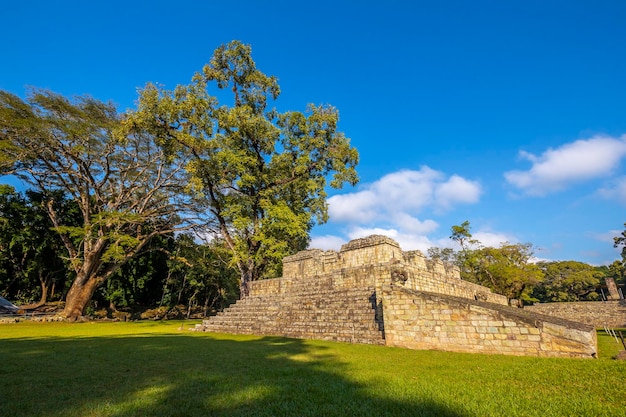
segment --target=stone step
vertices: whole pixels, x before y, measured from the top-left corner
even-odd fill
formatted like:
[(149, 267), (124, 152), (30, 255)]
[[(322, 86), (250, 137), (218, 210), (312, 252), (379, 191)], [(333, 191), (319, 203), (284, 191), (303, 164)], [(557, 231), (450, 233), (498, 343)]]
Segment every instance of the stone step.
[(244, 311), (230, 312), (226, 314), (214, 316), (208, 319), (208, 321), (217, 320), (246, 320), (246, 319), (258, 321), (281, 319), (299, 320), (306, 321), (319, 321), (321, 320), (331, 322), (354, 322), (375, 321), (376, 315), (374, 311), (346, 311), (340, 312), (324, 310), (318, 311), (311, 311), (302, 310), (298, 311), (282, 311), (271, 314), (262, 312), (248, 311)]
[(329, 292), (313, 295), (312, 297), (308, 295), (306, 296), (282, 295), (281, 294), (259, 297), (249, 297), (242, 300), (238, 300), (233, 306), (252, 304), (263, 304), (277, 302), (291, 303), (324, 302), (329, 302), (345, 300), (358, 300), (363, 302), (372, 304), (372, 294), (356, 293), (351, 294), (347, 293), (341, 293), (337, 294)]
[(239, 301), (229, 307), (234, 309), (249, 305), (305, 305), (323, 305), (346, 304), (353, 305), (356, 303), (359, 305), (368, 305), (374, 307), (375, 304), (366, 297), (362, 295), (334, 295), (328, 294), (328, 295), (317, 297), (296, 297), (292, 296), (284, 297), (278, 296), (255, 299), (246, 299), (242, 301)]
[(273, 314), (283, 311), (305, 311), (309, 312), (322, 311), (355, 312), (372, 312), (376, 310), (371, 305), (365, 304), (359, 304), (355, 303), (326, 303), (317, 305), (315, 304), (283, 304), (275, 303), (270, 305), (266, 304), (249, 304), (244, 306), (230, 307), (222, 312), (218, 313), (218, 315), (228, 314), (233, 312), (248, 311), (267, 312)]
[(258, 317), (267, 316), (273, 317), (288, 314), (296, 314), (312, 316), (326, 315), (330, 318), (360, 315), (366, 316), (375, 315), (376, 310), (364, 308), (352, 308), (348, 307), (344, 308), (305, 308), (289, 309), (287, 308), (275, 309), (253, 308), (246, 309), (229, 310), (213, 317), (219, 317), (239, 315), (250, 315)]
[(309, 323), (281, 323), (281, 325), (276, 325), (272, 323), (236, 322), (229, 322), (225, 323), (210, 323), (200, 326), (205, 329), (223, 329), (223, 330), (235, 328), (235, 329), (244, 328), (257, 330), (285, 332), (314, 333), (330, 332), (334, 334), (378, 334), (380, 331), (377, 325), (365, 326), (349, 326), (345, 325), (341, 326), (328, 324), (321, 326), (312, 325)]
[(341, 289), (335, 290), (322, 288), (318, 289), (314, 288), (315, 287), (302, 286), (302, 291), (296, 293), (290, 289), (287, 293), (265, 294), (252, 294), (248, 297), (239, 301), (244, 301), (248, 299), (263, 298), (277, 296), (290, 296), (296, 295), (299, 297), (303, 296), (308, 297), (312, 297), (320, 295), (336, 295), (340, 294), (349, 295), (360, 295), (369, 292), (371, 296), (375, 291), (375, 287), (371, 287), (348, 289)]
[(371, 287), (367, 288), (353, 288), (341, 290), (330, 290), (324, 285), (308, 285), (308, 283), (300, 283), (290, 286), (287, 294), (268, 294), (252, 295), (237, 302), (218, 314), (206, 320), (200, 325), (196, 326), (196, 330), (227, 333), (268, 335), (373, 344), (385, 344), (381, 325), (376, 320), (375, 288)]
[(204, 321), (205, 324), (216, 323), (241, 322), (275, 323), (286, 322), (308, 323), (314, 325), (318, 323), (330, 323), (338, 325), (345, 324), (349, 326), (365, 326), (377, 323), (374, 315), (345, 316), (330, 318), (323, 315), (315, 316), (288, 314), (281, 314), (283, 315), (270, 316), (236, 315), (224, 316), (211, 318)]
[(282, 329), (290, 327), (296, 327), (300, 329), (321, 329), (330, 330), (337, 329), (337, 331), (357, 331), (362, 332), (377, 331), (381, 330), (379, 324), (374, 322), (364, 323), (354, 323), (344, 322), (340, 323), (332, 322), (289, 321), (285, 320), (281, 321), (271, 321), (263, 322), (248, 320), (240, 321), (228, 320), (226, 321), (210, 321), (198, 326), (207, 327), (241, 327)]
[(342, 337), (377, 339), (383, 339), (383, 332), (376, 327), (364, 329), (358, 328), (345, 328), (334, 326), (317, 327), (308, 325), (299, 326), (295, 324), (276, 326), (267, 325), (261, 326), (255, 323), (229, 323), (231, 324), (217, 325), (210, 324), (196, 329), (199, 331), (203, 331), (240, 334), (239, 333), (263, 335), (279, 335), (291, 337), (310, 338), (319, 338), (320, 335), (328, 335), (333, 338)]
[(288, 326), (279, 328), (236, 324), (226, 326), (215, 326), (211, 325), (203, 327), (201, 331), (243, 334), (259, 334), (277, 336), (339, 341), (354, 343), (379, 344), (384, 344), (383, 334), (380, 330), (359, 331), (348, 329), (340, 329), (333, 327), (317, 329), (306, 326), (302, 327), (293, 324)]
[(280, 318), (264, 320), (255, 320), (251, 318), (232, 318), (207, 320), (202, 323), (203, 326), (214, 326), (245, 325), (249, 326), (282, 327), (286, 325), (295, 325), (304, 327), (319, 328), (339, 328), (362, 329), (378, 329), (380, 324), (372, 319), (360, 320), (352, 320), (348, 319), (342, 320), (312, 320), (308, 318), (295, 318), (284, 317)]

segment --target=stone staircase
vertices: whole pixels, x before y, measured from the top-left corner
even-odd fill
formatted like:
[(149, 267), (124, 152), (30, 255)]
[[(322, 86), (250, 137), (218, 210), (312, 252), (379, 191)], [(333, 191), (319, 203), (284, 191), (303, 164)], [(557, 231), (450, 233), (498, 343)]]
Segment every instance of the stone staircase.
[(370, 236), (344, 244), (339, 252), (312, 249), (283, 258), (283, 277), (250, 282), (250, 295), (197, 326), (194, 330), (224, 333), (275, 336), (391, 346), (413, 349), (435, 349), (447, 351), (536, 356), (593, 358), (597, 356), (596, 332), (593, 326), (529, 312), (509, 306), (507, 298), (493, 293), (487, 288), (462, 281), (457, 269), (429, 260), (418, 251), (403, 252), (398, 243), (384, 236)]
[(294, 287), (288, 293), (274, 294), (252, 295), (235, 303), (225, 310), (197, 325), (194, 330), (214, 332), (279, 336), (356, 343), (385, 345), (382, 317), (378, 315), (376, 296), (374, 287), (343, 289), (325, 289), (322, 285), (317, 288), (304, 285), (300, 288)]

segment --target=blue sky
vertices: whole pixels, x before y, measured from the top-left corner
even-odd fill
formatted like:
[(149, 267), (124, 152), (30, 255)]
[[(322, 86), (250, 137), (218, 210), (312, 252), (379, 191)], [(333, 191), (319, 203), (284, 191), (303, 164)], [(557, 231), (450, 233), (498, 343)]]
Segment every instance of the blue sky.
[(46, 88), (69, 96), (85, 94), (117, 103), (121, 111), (133, 107), (137, 88), (154, 81), (169, 87), (186, 83), (207, 62), (216, 47), (235, 38), (251, 45), (256, 63), (263, 72), (277, 76), (283, 92), (275, 104), (279, 110), (305, 110), (307, 103), (336, 105), (341, 114), (340, 128), (360, 152), (360, 185), (330, 192), (330, 222), (314, 228), (312, 246), (334, 250), (348, 240), (374, 233), (385, 234), (399, 241), (404, 250), (450, 245), (450, 227), (470, 220), (474, 236), (488, 246), (505, 241), (534, 244), (537, 258), (607, 264), (619, 257), (611, 238), (624, 230), (626, 193), (626, 1), (552, 1), (319, 1), (315, 2), (255, 1), (123, 1), (92, 2), (62, 1), (4, 2), (0, 36), (3, 45), (0, 57), (0, 89), (25, 96), (27, 86)]

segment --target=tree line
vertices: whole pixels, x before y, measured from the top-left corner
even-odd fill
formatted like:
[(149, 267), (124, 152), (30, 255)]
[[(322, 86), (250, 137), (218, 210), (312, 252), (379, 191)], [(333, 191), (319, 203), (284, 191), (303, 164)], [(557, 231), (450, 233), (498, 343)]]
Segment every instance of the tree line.
[(458, 268), (462, 279), (488, 287), (496, 293), (504, 295), (523, 304), (543, 302), (593, 301), (605, 299), (608, 295), (604, 286), (604, 278), (613, 278), (618, 285), (626, 284), (626, 231), (619, 237), (615, 237), (615, 247), (622, 247), (622, 260), (617, 260), (608, 265), (596, 266), (573, 260), (559, 261), (538, 261), (534, 258), (535, 248), (531, 243), (504, 243), (497, 247), (485, 246), (472, 237), (470, 221), (466, 221), (459, 225), (452, 226), (450, 238), (457, 244), (458, 249), (446, 248), (430, 248), (427, 253), (430, 259), (442, 261), (444, 264)]
[[(2, 248), (6, 271), (0, 291), (12, 293), (20, 282), (37, 284), (42, 299), (61, 291), (65, 302), (64, 315), (73, 319), (83, 315), (93, 298), (102, 293), (109, 302), (132, 302), (137, 295), (155, 290), (146, 271), (153, 269), (158, 283), (167, 289), (171, 278), (182, 270), (186, 285), (191, 285), (190, 268), (213, 268), (213, 273), (222, 274), (221, 266), (205, 265), (188, 252), (195, 250), (220, 260), (237, 272), (239, 293), (246, 297), (250, 281), (279, 275), (282, 257), (307, 247), (311, 226), (327, 221), (326, 185), (337, 188), (357, 182), (358, 152), (338, 128), (339, 112), (332, 106), (309, 105), (306, 111), (281, 112), (270, 106), (281, 93), (276, 78), (258, 71), (249, 46), (234, 40), (217, 48), (208, 64), (193, 76), (190, 83), (168, 90), (149, 82), (140, 92), (135, 109), (120, 114), (114, 105), (85, 96), (70, 99), (49, 91), (33, 89), (25, 100), (8, 92), (0, 91), (0, 174), (16, 176), (30, 188), (26, 197), (5, 188), (3, 196), (16, 211), (31, 210), (34, 241), (18, 223), (10, 224), (8, 213), (0, 213), (4, 227), (18, 231), (6, 244), (17, 252)], [(29, 290), (21, 289), (20, 297), (33, 298), (32, 284)], [(212, 243), (193, 248), (199, 236)], [(160, 298), (172, 297), (163, 291)]]
[[(135, 306), (174, 308), (182, 305), (208, 314), (233, 302), (238, 296), (238, 279), (235, 269), (231, 267), (231, 255), (219, 241), (202, 242), (190, 232), (160, 236), (151, 240), (145, 252), (129, 260), (101, 286), (96, 290), (87, 307), (87, 313), (106, 310), (109, 314)], [(76, 277), (64, 247), (43, 206), (44, 196), (35, 191), (17, 192), (13, 186), (0, 185), (0, 288), (3, 295), (27, 309), (35, 309), (51, 301), (64, 300)], [(55, 203), (67, 224), (79, 227), (81, 219), (75, 203), (58, 193), (55, 197)]]

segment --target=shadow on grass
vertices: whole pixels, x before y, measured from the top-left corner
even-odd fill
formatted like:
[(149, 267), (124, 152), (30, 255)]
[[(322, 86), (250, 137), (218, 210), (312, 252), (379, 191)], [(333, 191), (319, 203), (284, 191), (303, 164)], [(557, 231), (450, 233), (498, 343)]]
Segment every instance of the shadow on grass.
[(187, 335), (161, 335), (118, 338), (91, 338), (63, 339), (57, 338), (4, 340), (0, 350), (0, 397), (3, 416), (96, 416), (119, 417), (142, 416), (438, 416), (461, 417), (459, 413), (425, 398), (391, 399), (377, 395), (370, 385), (366, 386), (348, 379), (344, 365), (327, 350), (319, 346), (312, 347), (300, 340), (268, 337), (243, 341)]

